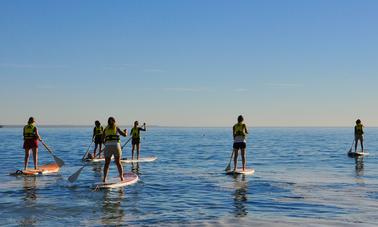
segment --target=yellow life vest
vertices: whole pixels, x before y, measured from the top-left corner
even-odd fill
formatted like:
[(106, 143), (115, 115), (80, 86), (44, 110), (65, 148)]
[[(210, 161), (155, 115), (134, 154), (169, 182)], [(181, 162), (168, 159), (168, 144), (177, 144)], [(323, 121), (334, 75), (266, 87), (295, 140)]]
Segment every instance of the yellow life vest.
[(234, 135), (237, 136), (246, 136), (246, 126), (247, 125), (238, 123), (234, 125)]
[(117, 127), (111, 128), (108, 126), (107, 126), (104, 131), (105, 135), (105, 142), (108, 141), (115, 141), (119, 142), (120, 141), (120, 137), (117, 133)]
[(97, 127), (96, 125), (95, 130), (95, 136), (101, 136), (103, 133), (103, 127), (101, 126)]
[(363, 133), (363, 127), (365, 127), (361, 124), (357, 124), (355, 127), (355, 133), (358, 135), (363, 135), (364, 131)]
[(28, 124), (24, 126), (23, 135), (25, 140), (26, 139), (35, 139), (36, 137), (36, 128), (34, 124)]
[(139, 138), (140, 138), (140, 131), (138, 127), (134, 128), (136, 127), (132, 128), (131, 132), (132, 136), (132, 138), (136, 139)]

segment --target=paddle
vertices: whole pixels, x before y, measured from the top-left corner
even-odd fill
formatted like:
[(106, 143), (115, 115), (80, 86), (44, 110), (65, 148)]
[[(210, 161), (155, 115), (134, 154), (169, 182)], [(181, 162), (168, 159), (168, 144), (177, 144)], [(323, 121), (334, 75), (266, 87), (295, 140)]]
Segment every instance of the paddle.
[(53, 153), (51, 149), (41, 140), (41, 142), (47, 150), (53, 157), (58, 166), (61, 167), (64, 165), (64, 161), (55, 155)]
[[(68, 181), (72, 183), (76, 181), (80, 175), (81, 171), (88, 165), (85, 164), (81, 167), (73, 174), (68, 178)], [(123, 150), (124, 146), (126, 146), (126, 144), (130, 141), (132, 137), (131, 136), (129, 140), (127, 140), (127, 141), (122, 147)]]
[(132, 138), (132, 136), (123, 144), (125, 145), (122, 145), (121, 149), (123, 149), (129, 142)]
[(92, 137), (92, 141), (88, 148), (86, 152), (82, 158), (83, 161), (87, 156), (89, 152), (91, 146), (94, 142), (93, 138)]
[(352, 148), (355, 141), (353, 140), (352, 144), (348, 153), (351, 153), (352, 152)]
[(231, 164), (232, 158), (234, 154), (234, 149), (231, 154), (229, 162), (226, 168), (225, 169), (226, 173), (227, 172), (231, 170)]

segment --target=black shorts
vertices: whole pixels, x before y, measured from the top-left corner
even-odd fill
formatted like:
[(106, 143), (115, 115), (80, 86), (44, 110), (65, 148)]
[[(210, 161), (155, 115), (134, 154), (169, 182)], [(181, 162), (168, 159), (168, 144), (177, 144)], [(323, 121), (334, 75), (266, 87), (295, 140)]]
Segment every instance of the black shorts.
[(102, 144), (103, 143), (102, 136), (96, 136), (94, 140), (94, 143), (97, 144)]
[(132, 138), (132, 145), (139, 145), (140, 143), (140, 138)]
[(238, 143), (234, 143), (233, 146), (234, 149), (239, 149), (237, 150), (241, 149), (245, 149), (246, 147), (246, 143), (244, 142), (236, 142)]

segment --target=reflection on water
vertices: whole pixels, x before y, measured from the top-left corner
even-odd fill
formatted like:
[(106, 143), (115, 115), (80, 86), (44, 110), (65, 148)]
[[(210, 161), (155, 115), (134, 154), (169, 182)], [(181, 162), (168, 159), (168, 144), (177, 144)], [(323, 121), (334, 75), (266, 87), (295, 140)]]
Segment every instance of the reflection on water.
[(37, 177), (35, 176), (27, 176), (29, 177), (24, 177), (23, 182), (23, 192), (25, 193), (25, 197), (24, 200), (27, 201), (33, 201), (37, 199), (36, 191), (37, 191), (36, 185)]
[(236, 188), (235, 192), (233, 193), (234, 199), (234, 209), (235, 207), (234, 213), (236, 217), (243, 217), (247, 215), (248, 213), (247, 204), (248, 198), (247, 193), (248, 195), (248, 183), (247, 183), (245, 175), (233, 175), (234, 183), (234, 188)]
[[(37, 198), (37, 177), (35, 176), (30, 176), (26, 177), (23, 177), (23, 190), (22, 190), (25, 194), (24, 200), (26, 209), (32, 208), (35, 206)], [(19, 221), (19, 225), (23, 226), (27, 226), (36, 225), (38, 221), (37, 220), (34, 216), (29, 214), (26, 212)]]
[(356, 176), (363, 176), (364, 174), (364, 162), (363, 157), (355, 157), (355, 166)]
[(116, 226), (124, 224), (125, 220), (124, 219), (125, 213), (122, 207), (122, 201), (125, 197), (125, 194), (123, 189), (119, 189), (118, 191), (104, 190), (103, 191), (103, 195), (102, 212), (102, 216), (101, 220), (102, 224), (107, 225), (116, 225)]
[(131, 172), (132, 172), (138, 175), (140, 174), (140, 169), (138, 161), (137, 163), (132, 163), (131, 166)]

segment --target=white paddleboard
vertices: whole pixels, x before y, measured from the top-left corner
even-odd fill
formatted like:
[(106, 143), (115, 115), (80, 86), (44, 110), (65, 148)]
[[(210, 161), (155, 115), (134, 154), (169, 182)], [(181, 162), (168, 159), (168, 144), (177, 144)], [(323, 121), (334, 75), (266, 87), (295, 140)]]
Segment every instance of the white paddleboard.
[(364, 152), (360, 151), (354, 152), (348, 152), (348, 155), (351, 156), (365, 156), (370, 154), (365, 150)]
[(248, 170), (248, 168), (243, 171), (241, 168), (236, 169), (235, 171), (231, 170), (227, 171), (226, 174), (238, 174), (249, 175), (253, 175), (255, 171), (253, 168), (249, 168)]
[[(91, 163), (104, 162), (105, 160), (105, 158), (96, 158), (92, 159), (86, 159), (85, 162), (93, 162)], [(111, 160), (112, 160), (115, 158), (112, 156)]]
[(137, 159), (126, 159), (128, 158), (121, 159), (121, 163), (128, 163), (143, 162), (152, 162), (156, 160), (158, 158), (154, 156), (150, 156), (152, 157), (145, 157)]
[(124, 178), (123, 182), (122, 180), (121, 182), (119, 176), (108, 179), (107, 182), (100, 182), (95, 184), (94, 187), (94, 188), (99, 189), (106, 189), (123, 187), (136, 183), (139, 179), (139, 178), (135, 173), (129, 172), (123, 174)]

